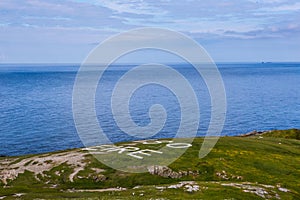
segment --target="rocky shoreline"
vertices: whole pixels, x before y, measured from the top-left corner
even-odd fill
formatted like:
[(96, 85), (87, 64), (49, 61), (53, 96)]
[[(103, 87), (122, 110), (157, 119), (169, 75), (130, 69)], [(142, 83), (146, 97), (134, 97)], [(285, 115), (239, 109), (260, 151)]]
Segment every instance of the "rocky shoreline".
[(253, 130), (253, 131), (243, 134), (238, 135), (236, 136), (243, 137), (256, 136), (261, 135), (272, 132), (272, 130), (265, 131), (261, 131)]

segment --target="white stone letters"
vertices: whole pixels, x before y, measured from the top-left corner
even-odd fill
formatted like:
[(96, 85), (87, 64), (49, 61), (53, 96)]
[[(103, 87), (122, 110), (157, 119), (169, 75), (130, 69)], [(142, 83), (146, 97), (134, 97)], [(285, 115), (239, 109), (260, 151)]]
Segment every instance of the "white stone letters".
[(166, 146), (172, 148), (188, 148), (192, 146), (192, 144), (186, 143), (169, 143), (171, 144), (167, 144)]
[(132, 146), (132, 144), (140, 143), (146, 145), (152, 145), (166, 143), (166, 147), (176, 149), (181, 149), (188, 148), (192, 146), (192, 144), (186, 143), (173, 143), (173, 141), (163, 140), (162, 141), (156, 140), (151, 140), (147, 141), (137, 141), (131, 144), (128, 144), (128, 146), (123, 146), (107, 145), (103, 145), (92, 147), (85, 148), (83, 149), (88, 151), (92, 154), (108, 154), (114, 152), (119, 154), (123, 154), (124, 153), (129, 156), (137, 159), (141, 159), (145, 158), (142, 156), (150, 156), (154, 153), (159, 154), (163, 154), (163, 152), (157, 150), (147, 149), (141, 149), (137, 147)]
[(164, 153), (159, 151), (148, 149), (143, 149), (145, 150), (141, 150), (133, 152), (127, 153), (127, 155), (134, 157), (138, 159), (143, 159), (143, 157), (141, 156), (135, 155), (138, 154), (143, 154), (141, 155), (151, 156), (150, 152), (155, 153), (161, 154)]

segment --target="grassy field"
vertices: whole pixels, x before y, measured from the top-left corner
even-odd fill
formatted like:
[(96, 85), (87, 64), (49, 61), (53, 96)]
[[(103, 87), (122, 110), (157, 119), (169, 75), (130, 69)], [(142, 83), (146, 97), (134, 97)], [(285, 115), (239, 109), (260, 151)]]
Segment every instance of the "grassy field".
[[(206, 158), (198, 159), (199, 150), (204, 138), (196, 138), (184, 154), (169, 166), (156, 166), (163, 173), (129, 173), (113, 169), (101, 163), (86, 151), (80, 149), (37, 155), (31, 155), (20, 157), (0, 157), (0, 199), (66, 199), (70, 198), (85, 199), (244, 199), (300, 199), (300, 131), (295, 129), (284, 131), (274, 131), (248, 137), (222, 137)], [(149, 148), (157, 151), (165, 143), (147, 145), (139, 143), (124, 143), (119, 145), (137, 146), (141, 149)], [(176, 174), (178, 177), (171, 176)]]

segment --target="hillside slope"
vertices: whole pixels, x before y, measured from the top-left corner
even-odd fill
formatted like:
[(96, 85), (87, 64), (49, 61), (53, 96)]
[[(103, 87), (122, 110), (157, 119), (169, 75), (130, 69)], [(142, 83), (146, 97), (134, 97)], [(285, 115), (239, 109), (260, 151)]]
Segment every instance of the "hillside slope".
[[(299, 130), (288, 130), (286, 131), (275, 131), (262, 134), (254, 134), (248, 137), (222, 137), (206, 158), (198, 159), (198, 153), (204, 138), (196, 138), (193, 143), (182, 156), (169, 166), (150, 166), (147, 173), (129, 173), (116, 170), (102, 164), (84, 149), (78, 149), (45, 154), (16, 157), (6, 157), (0, 158), (0, 199), (62, 199), (67, 198), (90, 199), (300, 199), (300, 142), (298, 136)], [(166, 139), (148, 144), (133, 142), (118, 144), (124, 146), (137, 146), (141, 149), (151, 149), (156, 150), (165, 145)], [(285, 138), (288, 133), (289, 137)]]

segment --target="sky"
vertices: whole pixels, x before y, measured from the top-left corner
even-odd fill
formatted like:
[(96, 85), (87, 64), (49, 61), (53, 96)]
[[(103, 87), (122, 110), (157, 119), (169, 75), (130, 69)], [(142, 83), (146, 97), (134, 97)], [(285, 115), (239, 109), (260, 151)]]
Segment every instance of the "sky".
[[(215, 62), (295, 62), (300, 61), (300, 0), (294, 0), (172, 0), (45, 0), (0, 0), (0, 63), (81, 63), (92, 49), (107, 38), (118, 33), (136, 28), (147, 27), (155, 27), (166, 28), (183, 33), (195, 40), (206, 49)], [(158, 62), (165, 59), (169, 62), (176, 61), (172, 56), (156, 56)], [(143, 62), (140, 56), (132, 56), (123, 62)]]

